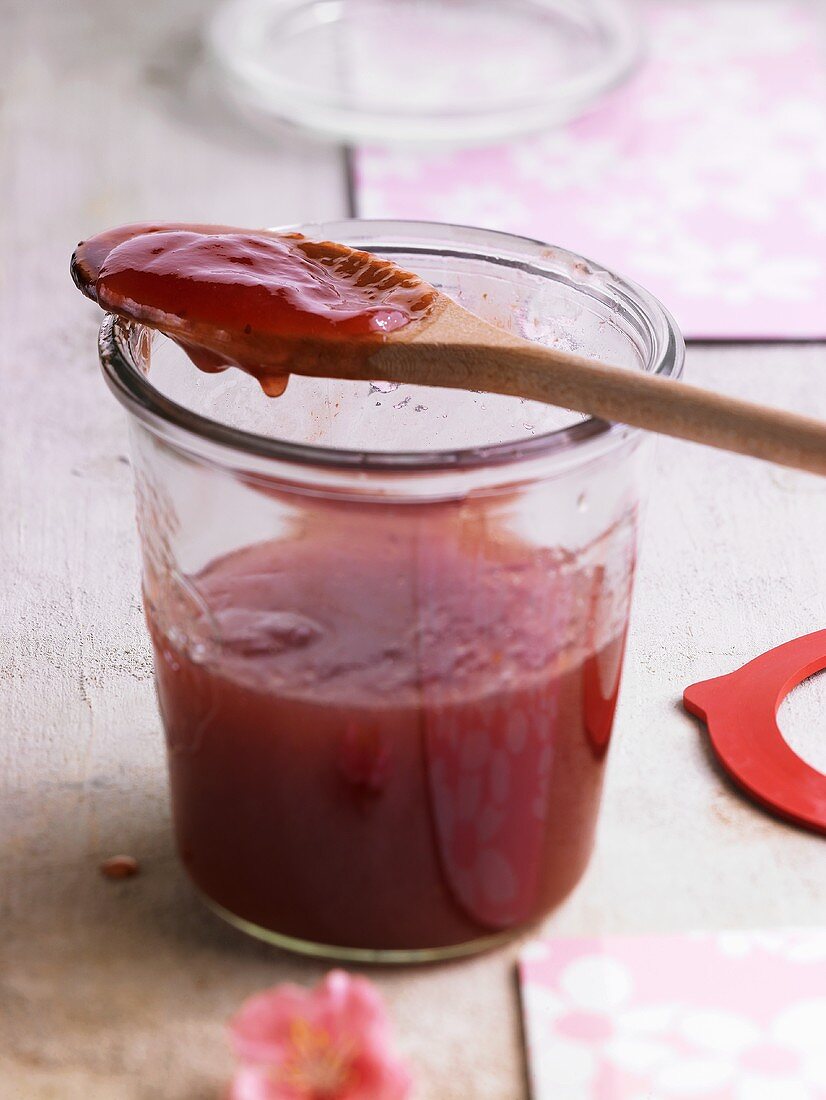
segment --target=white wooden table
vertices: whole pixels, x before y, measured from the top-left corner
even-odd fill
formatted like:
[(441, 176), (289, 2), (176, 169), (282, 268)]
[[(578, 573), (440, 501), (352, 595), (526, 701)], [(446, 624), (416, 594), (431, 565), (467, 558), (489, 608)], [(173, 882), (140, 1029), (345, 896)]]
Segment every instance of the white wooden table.
[[(0, 1), (0, 418), (0, 1095), (6, 1100), (199, 1100), (217, 1096), (231, 1069), (222, 1024), (246, 995), (281, 979), (313, 981), (323, 968), (247, 940), (212, 917), (193, 896), (172, 853), (164, 755), (138, 598), (138, 574), (124, 418), (101, 384), (95, 354), (97, 311), (71, 287), (66, 264), (75, 240), (104, 225), (151, 218), (259, 224), (337, 217), (347, 211), (341, 152), (285, 142), (269, 146), (213, 104), (197, 81), (199, 0)], [(680, 691), (689, 683), (730, 669), (771, 645), (825, 625), (826, 483), (725, 455), (664, 441), (658, 452), (633, 630), (597, 852), (586, 879), (548, 928), (566, 934), (817, 923), (826, 916), (823, 881), (826, 851), (821, 840), (773, 821), (737, 796), (711, 763), (697, 727), (679, 708)], [(525, 1095), (512, 948), (480, 959), (437, 968), (374, 973), (391, 1005), (402, 1047), (416, 1069), (419, 1100), (505, 1100)], [(689, 372), (698, 383), (826, 416), (826, 352), (821, 345), (690, 349)], [(792, 742), (826, 770), (822, 688), (813, 681), (797, 691), (783, 714)], [(103, 881), (99, 860), (121, 850), (140, 858), (142, 875), (121, 884)]]

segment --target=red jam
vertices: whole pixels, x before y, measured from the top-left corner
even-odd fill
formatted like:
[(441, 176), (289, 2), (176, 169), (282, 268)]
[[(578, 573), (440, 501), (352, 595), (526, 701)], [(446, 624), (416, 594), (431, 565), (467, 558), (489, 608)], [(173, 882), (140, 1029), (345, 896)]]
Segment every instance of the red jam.
[(339, 244), (310, 241), (298, 235), (185, 225), (144, 225), (108, 231), (79, 244), (71, 263), (76, 285), (107, 310), (166, 332), (185, 348), (199, 368), (213, 372), (234, 364), (258, 377), (268, 392), (281, 392), (291, 360), (313, 341), (345, 337), (354, 345), (367, 346), (429, 313), (437, 294), (428, 284), (392, 263)]
[(255, 925), (297, 939), (342, 947), (393, 950), (449, 947), (503, 932), (540, 917), (570, 892), (586, 865), (592, 841), (622, 658), (624, 623), (597, 641), (592, 618), (609, 597), (601, 568), (577, 570), (564, 554), (491, 537), (485, 522), (475, 532), (456, 502), (423, 508), (413, 530), (403, 508), (352, 505), (317, 507), (288, 538), (254, 544), (216, 560), (186, 581), (192, 620), (167, 626), (149, 591), (145, 601), (155, 649), (160, 703), (168, 738), (173, 808), (181, 857), (196, 885), (219, 906)]

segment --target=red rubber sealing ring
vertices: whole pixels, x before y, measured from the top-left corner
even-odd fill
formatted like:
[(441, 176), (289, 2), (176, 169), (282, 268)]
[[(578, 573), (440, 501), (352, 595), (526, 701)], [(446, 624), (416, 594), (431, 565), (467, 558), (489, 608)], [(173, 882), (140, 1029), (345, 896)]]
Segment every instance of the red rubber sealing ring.
[(777, 712), (785, 696), (806, 678), (826, 668), (826, 629), (787, 642), (763, 654), (732, 673), (692, 685), (683, 692), (684, 707), (707, 725), (712, 746), (723, 767), (751, 798), (770, 811), (809, 829), (826, 834), (826, 776), (802, 760), (785, 741), (777, 723)]

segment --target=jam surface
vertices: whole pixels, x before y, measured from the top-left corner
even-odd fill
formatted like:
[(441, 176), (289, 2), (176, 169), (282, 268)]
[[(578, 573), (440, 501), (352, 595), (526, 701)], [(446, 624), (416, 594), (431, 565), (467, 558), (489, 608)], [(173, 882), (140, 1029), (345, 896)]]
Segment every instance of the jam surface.
[(610, 595), (600, 567), (576, 569), (562, 554), (514, 542), (497, 544), (463, 522), (460, 506), (448, 504), (423, 510), (414, 528), (402, 513), (323, 508), (291, 537), (253, 544), (214, 561), (187, 579), (191, 621), (167, 624), (164, 603), (147, 592), (146, 605), (155, 651), (160, 703), (168, 740), (173, 807), (180, 855), (195, 884), (222, 908), (260, 927), (299, 939), (342, 947), (392, 950), (444, 948), (493, 935), (537, 919), (562, 900), (577, 882), (590, 854), (622, 659), (624, 620), (598, 637), (593, 626)]
[(367, 347), (428, 314), (439, 294), (425, 282), (391, 262), (336, 243), (311, 241), (300, 235), (241, 230), (218, 226), (169, 225), (136, 225), (110, 230), (79, 244), (72, 260), (72, 274), (80, 289), (110, 312), (164, 331), (182, 345), (199, 368), (212, 372), (234, 364), (258, 377), (267, 392), (279, 392), (291, 365), (317, 341), (346, 338), (353, 348)]

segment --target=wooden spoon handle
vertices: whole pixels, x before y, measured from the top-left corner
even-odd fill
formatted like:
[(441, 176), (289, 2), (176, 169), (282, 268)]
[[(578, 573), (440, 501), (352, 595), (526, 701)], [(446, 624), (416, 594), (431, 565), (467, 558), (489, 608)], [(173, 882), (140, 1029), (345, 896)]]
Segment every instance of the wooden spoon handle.
[(826, 476), (826, 422), (759, 405), (644, 372), (614, 367), (512, 339), (495, 346), (484, 344), (389, 344), (370, 359), (376, 378), (507, 394), (545, 402), (608, 420), (758, 458)]

